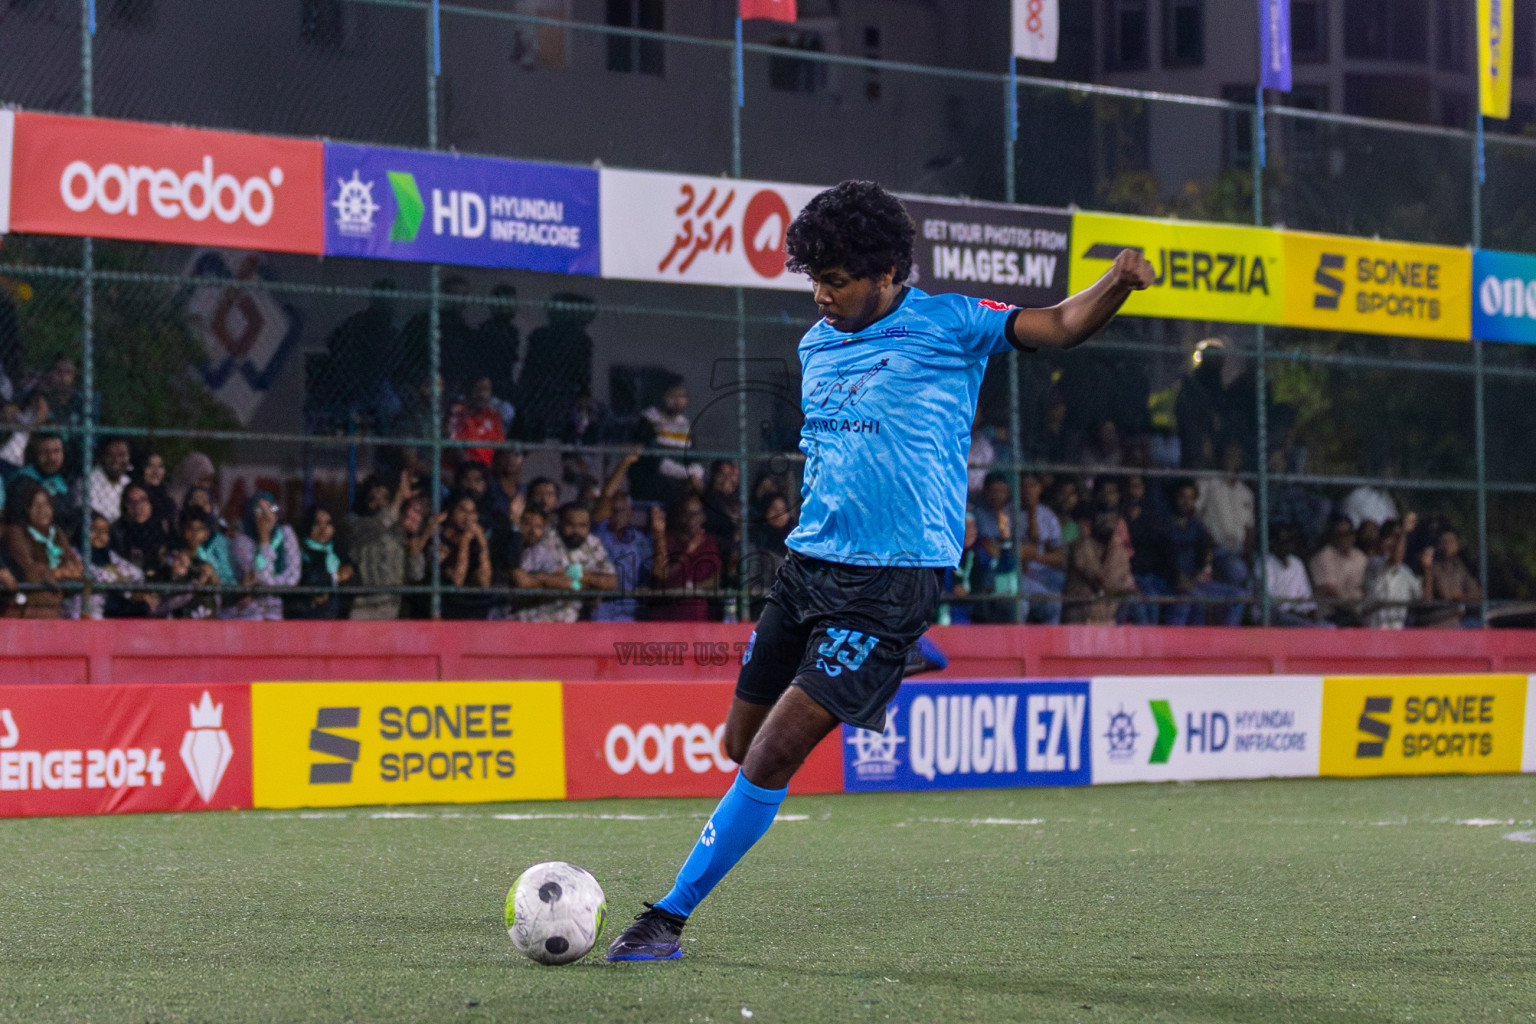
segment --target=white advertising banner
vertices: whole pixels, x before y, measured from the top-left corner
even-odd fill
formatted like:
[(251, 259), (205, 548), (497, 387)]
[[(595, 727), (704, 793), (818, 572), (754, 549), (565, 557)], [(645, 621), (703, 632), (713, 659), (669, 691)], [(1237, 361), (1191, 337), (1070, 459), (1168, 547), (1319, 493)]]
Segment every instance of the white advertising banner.
[(15, 116), (13, 111), (0, 110), (0, 235), (8, 234), (10, 219), (11, 180)]
[(1522, 754), (1522, 771), (1526, 773), (1536, 772), (1536, 675), (1528, 676), (1528, 689), (1525, 710), (1525, 723)]
[(601, 273), (605, 278), (810, 291), (807, 279), (785, 271), (784, 237), (791, 220), (822, 189), (812, 186), (610, 169), (600, 171)]
[(1093, 783), (1105, 783), (1308, 776), (1319, 775), (1323, 680), (1316, 676), (1152, 677), (1096, 677), (1091, 681)]

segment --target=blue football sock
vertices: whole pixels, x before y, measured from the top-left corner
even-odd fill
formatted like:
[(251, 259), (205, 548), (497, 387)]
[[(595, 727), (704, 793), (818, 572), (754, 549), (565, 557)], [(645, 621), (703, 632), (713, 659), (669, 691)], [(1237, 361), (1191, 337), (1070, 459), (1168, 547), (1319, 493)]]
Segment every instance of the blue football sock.
[(687, 917), (770, 827), (788, 789), (769, 790), (753, 785), (739, 770), (733, 785), (717, 806), (690, 854), (678, 874), (672, 890), (654, 905), (670, 913)]

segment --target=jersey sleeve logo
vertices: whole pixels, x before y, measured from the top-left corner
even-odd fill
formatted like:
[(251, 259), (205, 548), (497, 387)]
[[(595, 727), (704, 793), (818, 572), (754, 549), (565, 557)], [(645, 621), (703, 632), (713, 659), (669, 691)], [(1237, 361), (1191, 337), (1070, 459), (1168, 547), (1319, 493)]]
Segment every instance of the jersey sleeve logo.
[(989, 309), (999, 311), (1006, 311), (1015, 308), (1012, 304), (989, 299), (978, 299), (976, 305)]

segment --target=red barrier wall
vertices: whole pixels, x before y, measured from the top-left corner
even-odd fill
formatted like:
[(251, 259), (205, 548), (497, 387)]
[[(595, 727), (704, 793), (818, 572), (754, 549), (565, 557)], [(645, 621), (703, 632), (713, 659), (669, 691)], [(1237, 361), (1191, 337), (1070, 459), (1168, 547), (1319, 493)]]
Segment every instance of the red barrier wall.
[[(243, 682), (269, 680), (732, 679), (750, 626), (672, 623), (547, 625), (509, 623), (38, 622), (0, 619), (0, 683)], [(1502, 630), (1307, 630), (1194, 628), (969, 626), (934, 629), (930, 634), (953, 659), (945, 677), (1078, 677), (1113, 674), (1255, 674), (1536, 672), (1536, 631)]]

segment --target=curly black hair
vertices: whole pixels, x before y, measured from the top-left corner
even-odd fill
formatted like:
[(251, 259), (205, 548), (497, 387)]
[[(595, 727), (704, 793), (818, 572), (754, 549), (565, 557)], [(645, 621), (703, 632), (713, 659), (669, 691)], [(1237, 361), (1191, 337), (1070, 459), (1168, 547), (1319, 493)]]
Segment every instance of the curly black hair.
[(916, 227), (901, 201), (875, 182), (848, 180), (815, 196), (789, 226), (786, 237), (787, 269), (795, 273), (819, 273), (836, 267), (859, 279), (870, 278), (894, 268), (894, 283), (901, 283), (910, 276)]

